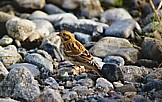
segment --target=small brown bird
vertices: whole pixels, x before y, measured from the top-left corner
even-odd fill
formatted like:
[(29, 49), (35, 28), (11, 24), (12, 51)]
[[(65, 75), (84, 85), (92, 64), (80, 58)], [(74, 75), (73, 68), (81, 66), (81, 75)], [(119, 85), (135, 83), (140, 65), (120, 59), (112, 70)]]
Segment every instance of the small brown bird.
[(99, 76), (103, 76), (102, 75), (99, 69), (100, 69), (100, 67), (96, 61), (95, 61), (93, 57), (89, 52), (80, 42), (75, 39), (75, 38), (71, 33), (71, 32), (64, 30), (62, 31), (57, 35), (60, 36), (62, 41), (64, 53), (68, 56), (69, 59), (70, 57), (70, 62), (72, 59), (73, 64), (80, 65), (82, 65), (90, 69), (93, 69)]

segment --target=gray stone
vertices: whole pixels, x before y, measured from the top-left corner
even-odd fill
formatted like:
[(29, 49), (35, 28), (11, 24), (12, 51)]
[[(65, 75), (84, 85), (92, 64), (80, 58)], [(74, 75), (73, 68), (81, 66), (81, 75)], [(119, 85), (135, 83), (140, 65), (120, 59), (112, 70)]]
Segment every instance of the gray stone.
[(36, 19), (37, 20), (32, 20), (36, 25), (36, 30), (39, 29), (47, 29), (49, 33), (48, 35), (56, 30), (54, 28), (53, 26), (50, 22), (46, 20), (42, 20)]
[(8, 71), (5, 67), (1, 61), (0, 63), (0, 81), (1, 81), (6, 77), (9, 72)]
[(0, 102), (21, 102), (10, 98), (0, 98)]
[(109, 27), (107, 24), (96, 22), (92, 20), (87, 19), (83, 19), (73, 20), (72, 21), (65, 19), (63, 19), (57, 24), (60, 25), (60, 29), (63, 30), (67, 30), (73, 32), (81, 32), (87, 34), (91, 34), (92, 36), (93, 32), (96, 32), (103, 33), (103, 30), (107, 28), (108, 27)]
[(52, 22), (52, 24), (54, 24), (56, 26), (60, 25), (62, 23), (60, 22), (62, 19), (66, 19), (66, 22), (70, 22), (68, 20), (74, 21), (77, 20), (77, 17), (74, 15), (70, 13), (64, 13), (54, 14), (48, 15), (45, 13), (41, 11), (36, 11), (34, 12), (33, 12), (29, 18), (33, 20), (36, 19), (41, 19), (46, 20)]
[(28, 8), (33, 9), (42, 9), (43, 8), (45, 4), (45, 0), (15, 0), (18, 4), (19, 6), (25, 8), (30, 9)]
[(119, 20), (132, 19), (132, 17), (125, 9), (121, 8), (111, 8), (113, 9), (106, 10), (106, 11), (102, 13), (100, 17), (101, 17), (101, 21), (105, 20), (104, 21), (104, 23), (106, 23), (111, 24)]
[(4, 80), (0, 82), (0, 96), (3, 97), (14, 97), (12, 98), (17, 99), (21, 101), (33, 101), (34, 97), (40, 94), (39, 84), (38, 83), (34, 78), (28, 69), (23, 67), (18, 67), (20, 68), (15, 68), (10, 71), (8, 75)]
[(137, 95), (134, 97), (134, 101), (137, 102), (152, 102), (149, 98), (145, 98), (145, 97), (141, 95)]
[(36, 28), (35, 22), (34, 24), (32, 21), (25, 19), (11, 19), (7, 21), (6, 26), (8, 34), (8, 35), (15, 39), (22, 41), (26, 40), (35, 30)]
[(0, 50), (0, 61), (6, 66), (10, 66), (11, 64), (15, 64), (15, 63), (20, 61), (22, 59), (21, 55), (17, 52), (17, 48), (13, 45), (10, 45), (1, 49)]
[(36, 19), (47, 18), (48, 16), (48, 14), (42, 11), (38, 10), (35, 11), (29, 15), (31, 16), (27, 17), (32, 20)]
[(77, 81), (77, 82), (73, 85), (78, 84), (82, 86), (93, 87), (94, 83), (94, 81), (92, 79), (88, 78), (84, 79), (81, 79)]
[(106, 93), (112, 90), (114, 90), (114, 87), (112, 83), (107, 80), (103, 78), (98, 78), (96, 81), (96, 87), (95, 85), (96, 89), (97, 90), (98, 90), (102, 92), (106, 92)]
[(157, 99), (158, 99), (160, 100), (156, 102), (160, 102), (162, 99), (162, 90), (159, 90), (154, 93), (154, 97)]
[(76, 32), (74, 34), (76, 39), (82, 43), (84, 43), (82, 44), (88, 43), (92, 41), (92, 37), (90, 35), (82, 33)]
[(72, 89), (72, 90), (77, 92), (79, 96), (80, 94), (81, 96), (84, 95), (82, 96), (92, 95), (94, 90), (92, 89), (88, 89), (88, 87), (86, 86), (74, 86)]
[(25, 55), (24, 62), (30, 63), (37, 66), (38, 68), (42, 68), (43, 67), (50, 70), (52, 73), (53, 71), (53, 66), (52, 62), (48, 60), (41, 55), (36, 53), (31, 53), (33, 54), (30, 54), (26, 56)]
[(54, 78), (50, 77), (49, 77), (43, 82), (46, 84), (50, 86), (54, 89), (59, 89), (59, 85)]
[(126, 81), (137, 81), (137, 80), (142, 78), (142, 76), (147, 75), (149, 73), (149, 69), (148, 71), (145, 67), (141, 67), (130, 65), (126, 65), (128, 66), (119, 66), (123, 74), (123, 79)]
[(12, 70), (10, 69), (22, 67), (26, 68), (31, 72), (34, 77), (36, 77), (40, 75), (40, 73), (38, 67), (32, 64), (26, 63), (15, 63), (17, 64), (12, 64), (12, 65), (7, 67), (7, 69)]
[(97, 17), (104, 11), (101, 5), (99, 0), (88, 0), (84, 1), (85, 0), (81, 1), (80, 7), (81, 6), (80, 10), (81, 12), (81, 16), (84, 16), (90, 18)]
[(61, 95), (59, 91), (57, 90), (49, 89), (45, 89), (42, 93), (35, 98), (34, 102), (63, 102), (63, 98), (62, 100)]
[(161, 78), (162, 72), (162, 68), (157, 68), (159, 69), (155, 69), (155, 71), (149, 71), (151, 72), (144, 77), (144, 82), (146, 83), (151, 81), (157, 79)]
[(134, 85), (128, 84), (125, 85), (121, 87), (116, 88), (115, 91), (120, 92), (124, 94), (126, 92), (136, 92), (137, 90)]
[(13, 41), (13, 39), (7, 35), (3, 36), (0, 40), (0, 45), (3, 46), (10, 45)]
[(9, 20), (15, 18), (19, 18), (15, 16), (4, 12), (0, 12), (0, 22), (7, 22)]
[(50, 54), (54, 60), (61, 61), (59, 60), (63, 61), (64, 59), (64, 58), (61, 53), (60, 50), (61, 38), (60, 37), (55, 34), (57, 33), (51, 33), (50, 35), (43, 39), (42, 44), (41, 43), (40, 48), (42, 48)]
[(120, 81), (119, 80), (123, 82), (124, 81), (123, 76), (124, 76), (122, 71), (121, 70), (119, 66), (118, 68), (118, 65), (111, 63), (107, 64), (104, 64), (101, 70), (102, 75), (103, 73), (104, 78), (105, 78), (110, 81), (112, 82), (116, 81)]
[(46, 37), (53, 32), (54, 32), (54, 28), (52, 24), (48, 21), (46, 20), (41, 20), (37, 19), (35, 20), (31, 20), (36, 24), (36, 28), (33, 34), (29, 36), (29, 41), (31, 41), (31, 42), (38, 39), (42, 39)]
[(157, 39), (151, 38), (146, 37), (143, 42), (142, 44), (142, 48), (141, 53), (143, 57), (148, 59), (155, 60), (156, 60), (160, 62), (162, 61), (162, 48), (161, 50), (162, 45), (162, 41)]
[(134, 20), (132, 19), (128, 19), (124, 20), (121, 20), (117, 21), (111, 25), (111, 26), (106, 29), (105, 34), (107, 36), (112, 36), (124, 38), (127, 38), (131, 36), (134, 36), (134, 32), (133, 34), (134, 29), (136, 29), (139, 31), (137, 32), (142, 32), (142, 31), (139, 24)]
[(146, 59), (140, 59), (136, 61), (135, 65), (140, 66), (144, 66), (150, 68), (157, 67), (158, 65), (158, 61)]
[(162, 90), (162, 86), (161, 88), (162, 84), (162, 80), (153, 80), (143, 85), (142, 88), (143, 91), (151, 91), (153, 89), (158, 90)]
[(69, 91), (69, 92), (65, 94), (64, 93), (62, 97), (65, 101), (78, 100), (78, 94), (74, 91)]
[(46, 4), (44, 8), (44, 11), (48, 13), (49, 14), (54, 14), (61, 13), (65, 13), (65, 11), (64, 11), (58, 7), (52, 4)]
[(0, 32), (0, 37), (1, 39), (4, 35), (5, 34), (7, 33), (7, 29), (6, 29), (5, 25), (7, 21), (13, 18), (19, 18), (15, 16), (4, 12), (0, 12), (0, 28), (1, 34)]
[(66, 81), (65, 87), (70, 88), (74, 87), (73, 86), (73, 82), (71, 81)]
[[(80, 1), (79, 0), (73, 1), (75, 0), (60, 0), (56, 3), (60, 4), (61, 2), (61, 7), (68, 10), (74, 10), (78, 8), (80, 4)], [(55, 1), (54, 1), (55, 3), (57, 2)]]
[(103, 61), (106, 63), (113, 63), (118, 65), (119, 66), (123, 66), (125, 63), (124, 59), (122, 57), (118, 56), (109, 56), (105, 57)]
[(36, 49), (36, 53), (40, 54), (41, 55), (50, 61), (54, 61), (53, 60), (50, 54), (47, 52), (43, 50), (38, 49), (37, 51)]
[(136, 59), (137, 61), (139, 51), (137, 49), (133, 48), (133, 47), (129, 41), (125, 39), (121, 38), (109, 37), (105, 37), (101, 39), (89, 50), (91, 54), (92, 53), (95, 56), (105, 58), (103, 57), (110, 56), (120, 56), (124, 58), (126, 63), (135, 63)]

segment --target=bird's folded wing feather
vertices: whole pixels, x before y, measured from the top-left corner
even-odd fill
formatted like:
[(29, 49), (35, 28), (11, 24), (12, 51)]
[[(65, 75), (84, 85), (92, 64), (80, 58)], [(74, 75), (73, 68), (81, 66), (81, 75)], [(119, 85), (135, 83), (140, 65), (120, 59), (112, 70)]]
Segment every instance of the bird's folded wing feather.
[(65, 53), (69, 56), (74, 56), (78, 58), (78, 59), (90, 61), (94, 58), (93, 57), (85, 48), (81, 43), (75, 40), (73, 41), (70, 42), (72, 43), (64, 43), (64, 49)]

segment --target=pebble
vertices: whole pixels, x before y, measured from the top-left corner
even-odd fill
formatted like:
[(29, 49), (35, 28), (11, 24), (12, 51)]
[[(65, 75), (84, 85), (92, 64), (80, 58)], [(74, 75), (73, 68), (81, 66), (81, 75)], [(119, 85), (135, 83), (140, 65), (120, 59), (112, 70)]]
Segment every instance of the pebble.
[(0, 102), (21, 102), (19, 101), (15, 100), (8, 97), (6, 98), (0, 98)]
[(52, 24), (48, 21), (44, 20), (31, 20), (35, 23), (36, 27), (36, 28), (33, 34), (29, 36), (29, 41), (31, 41), (31, 42), (37, 39), (42, 39), (46, 37), (53, 32), (54, 32), (54, 28)]
[(23, 101), (33, 101), (35, 96), (39, 95), (40, 93), (39, 85), (37, 81), (34, 78), (31, 73), (27, 68), (23, 67), (18, 67), (20, 68), (13, 68), (9, 73), (5, 79), (0, 82), (0, 96), (3, 97), (11, 97), (18, 100)]
[(97, 17), (103, 12), (104, 12), (103, 8), (102, 8), (100, 3), (99, 0), (87, 0), (85, 1), (81, 1), (81, 5), (80, 3), (81, 7), (80, 6), (81, 11), (81, 16), (87, 17), (90, 18)]
[(92, 39), (91, 35), (86, 34), (77, 32), (74, 32), (75, 38), (83, 44), (88, 43), (92, 41)]
[(101, 38), (93, 47), (91, 47), (89, 51), (95, 56), (103, 58), (104, 57), (105, 57), (109, 55), (114, 56), (112, 55), (116, 56), (120, 56), (124, 58), (126, 63), (135, 63), (138, 57), (138, 55), (139, 51), (137, 49), (133, 48), (132, 44), (126, 39), (122, 38), (110, 37), (105, 37)]
[(60, 29), (63, 30), (68, 30), (72, 32), (79, 32), (92, 35), (94, 31), (95, 33), (96, 31), (98, 32), (102, 32), (102, 30), (106, 29), (108, 26), (109, 28), (109, 26), (103, 23), (100, 23), (92, 20), (86, 19), (81, 19), (69, 21), (68, 19), (68, 21), (65, 19), (66, 20), (62, 19), (61, 24), (58, 25), (60, 25)]
[(16, 63), (20, 61), (22, 59), (21, 55), (17, 52), (17, 48), (13, 45), (9, 45), (7, 46), (2, 48), (0, 52), (0, 61), (5, 65), (3, 66), (7, 66), (6, 67)]
[(136, 92), (137, 90), (134, 85), (128, 85), (130, 84), (126, 85), (125, 85), (121, 87), (117, 87), (115, 90), (115, 91), (123, 93), (130, 92)]
[(47, 77), (49, 78), (45, 79), (44, 83), (50, 86), (54, 89), (59, 89), (59, 85), (55, 79), (51, 77)]
[(76, 84), (77, 86), (77, 84), (82, 86), (93, 87), (94, 85), (94, 81), (93, 80), (89, 78), (84, 78), (86, 79), (81, 79), (77, 81), (74, 85)]
[(162, 49), (161, 51), (162, 41), (160, 40), (159, 40), (152, 38), (147, 37), (145, 38), (144, 39), (144, 40), (142, 44), (142, 48), (141, 46), (142, 49), (141, 52), (144, 58), (150, 59), (153, 60), (160, 61), (161, 63), (162, 59)]
[(46, 102), (44, 101), (51, 102), (53, 101), (58, 102), (63, 102), (63, 100), (59, 91), (58, 90), (54, 90), (49, 88), (47, 89), (46, 89), (37, 96), (35, 97), (34, 102)]
[(103, 61), (106, 63), (113, 63), (118, 65), (119, 66), (123, 66), (125, 63), (124, 59), (122, 57), (118, 56), (109, 56), (105, 57)]
[(13, 41), (13, 39), (7, 35), (4, 35), (0, 40), (0, 44), (1, 46), (5, 46), (10, 45)]
[(44, 7), (44, 11), (48, 13), (49, 14), (54, 14), (61, 13), (65, 13), (65, 11), (64, 11), (58, 7), (52, 4), (46, 4)]
[(6, 24), (6, 28), (9, 36), (11, 36), (11, 37), (20, 41), (24, 41), (25, 40), (31, 35), (32, 35), (32, 32), (33, 34), (36, 28), (36, 26), (32, 21), (25, 19), (11, 19), (7, 21)]
[(69, 92), (65, 94), (64, 93), (62, 97), (64, 101), (67, 101), (78, 100), (78, 96), (77, 92), (73, 91), (69, 91)]
[(98, 78), (96, 81), (96, 86), (95, 84), (96, 90), (107, 93), (108, 92), (115, 89), (114, 88), (114, 87), (112, 83), (107, 80), (103, 78)]
[(162, 90), (162, 86), (161, 88), (162, 84), (162, 80), (153, 80), (151, 81), (150, 81), (143, 85), (142, 88), (143, 91), (151, 91), (153, 89), (158, 90)]
[(94, 90), (92, 89), (88, 89), (88, 87), (86, 86), (75, 86), (71, 89), (76, 92), (77, 92), (79, 96), (85, 96), (92, 95)]
[(32, 64), (26, 63), (15, 63), (17, 64), (13, 64), (7, 67), (8, 70), (13, 70), (11, 69), (22, 67), (26, 68), (31, 72), (34, 77), (36, 77), (40, 75), (40, 71), (39, 71), (38, 67)]
[(118, 80), (123, 81), (124, 81), (123, 78), (124, 75), (123, 74), (120, 68), (121, 67), (117, 67), (119, 66), (115, 64), (104, 64), (102, 68), (101, 72), (106, 79), (112, 82), (116, 81), (120, 81)]
[(126, 65), (124, 66), (120, 66), (121, 72), (122, 70), (124, 80), (127, 81), (135, 81), (143, 79), (143, 76), (148, 74), (149, 73), (149, 69), (148, 71), (145, 67), (141, 67), (130, 65)]
[(35, 65), (40, 69), (43, 67), (47, 69), (52, 72), (53, 72), (53, 66), (52, 62), (48, 60), (41, 55), (36, 53), (31, 53), (33, 54), (30, 54), (26, 56), (25, 55), (24, 62), (25, 62)]
[(132, 16), (123, 8), (114, 8), (107, 10), (100, 15), (101, 19), (100, 18), (101, 22), (104, 22), (109, 24), (112, 24), (117, 21), (122, 20), (128, 19), (132, 19)]
[(30, 8), (31, 9), (42, 9), (43, 8), (45, 4), (45, 0), (15, 0), (17, 4), (21, 7), (28, 9)]
[(0, 62), (0, 81), (2, 81), (7, 75), (9, 73), (5, 66), (4, 66), (2, 62)]
[(150, 68), (157, 67), (158, 66), (158, 62), (155, 60), (144, 59), (140, 59), (136, 61), (138, 62), (134, 63), (138, 66), (144, 66)]
[(124, 38), (127, 38), (131, 36), (133, 37), (134, 35), (134, 31), (133, 33), (134, 29), (138, 29), (136, 30), (141, 33), (142, 31), (140, 26), (135, 20), (131, 19), (127, 19), (125, 20), (121, 20), (117, 21), (111, 25), (111, 26), (107, 28), (105, 32), (105, 36), (112, 36)]

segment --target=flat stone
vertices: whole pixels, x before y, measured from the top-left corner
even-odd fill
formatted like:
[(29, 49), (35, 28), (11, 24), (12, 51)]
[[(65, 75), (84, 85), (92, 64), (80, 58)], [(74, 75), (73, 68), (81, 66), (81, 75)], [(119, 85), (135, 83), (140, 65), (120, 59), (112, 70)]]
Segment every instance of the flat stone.
[(137, 28), (138, 32), (142, 32), (140, 25), (134, 20), (132, 19), (125, 19), (127, 20), (123, 20), (117, 21), (111, 25), (111, 26), (106, 29), (105, 34), (107, 36), (112, 36), (124, 38), (127, 38), (131, 36), (134, 36), (134, 32), (133, 32), (135, 28), (136, 30)]
[(132, 19), (132, 17), (125, 9), (121, 8), (114, 8), (107, 10), (101, 14), (100, 18), (101, 16), (101, 19), (99, 20), (103, 21), (103, 19), (105, 23), (112, 24), (117, 21), (122, 20), (128, 19)]
[(133, 47), (130, 42), (126, 39), (122, 38), (108, 37), (104, 37), (101, 39), (89, 50), (91, 54), (92, 53), (95, 56), (103, 58), (107, 56), (120, 56), (124, 58), (126, 63), (135, 63), (138, 57), (138, 55), (139, 51), (137, 49), (133, 48)]
[(15, 63), (17, 64), (12, 64), (12, 65), (7, 67), (7, 69), (11, 70), (12, 69), (16, 68), (23, 67), (27, 68), (32, 74), (34, 77), (39, 76), (40, 75), (40, 71), (39, 71), (38, 67), (32, 64), (26, 63)]
[(36, 53), (33, 53), (28, 55), (24, 58), (24, 62), (30, 63), (37, 66), (37, 67), (41, 69), (42, 67), (47, 69), (51, 71), (52, 73), (53, 71), (53, 66), (52, 62), (48, 60), (41, 55)]

